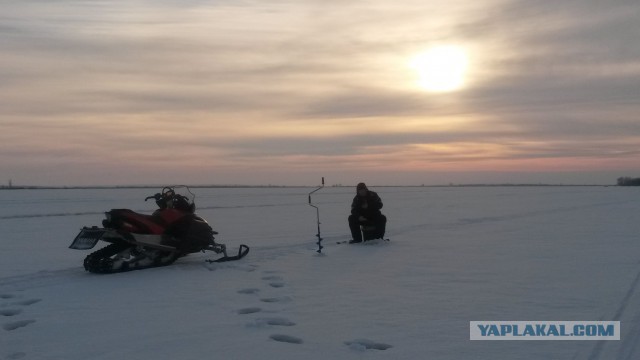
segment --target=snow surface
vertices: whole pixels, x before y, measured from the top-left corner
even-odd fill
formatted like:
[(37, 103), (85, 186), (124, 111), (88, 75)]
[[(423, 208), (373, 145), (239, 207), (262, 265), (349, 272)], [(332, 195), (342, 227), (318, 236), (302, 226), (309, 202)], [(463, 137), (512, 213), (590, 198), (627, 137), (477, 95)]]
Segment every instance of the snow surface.
[[(322, 255), (316, 254), (316, 212), (307, 203), (308, 188), (194, 189), (199, 214), (209, 221), (232, 251), (244, 242), (252, 251), (242, 261), (209, 265), (203, 261), (215, 254), (193, 254), (167, 267), (104, 276), (84, 272), (81, 261), (89, 253), (66, 248), (83, 225), (99, 225), (105, 209), (127, 208), (150, 213), (155, 204), (141, 201), (156, 189), (0, 190), (0, 359), (497, 359), (640, 359), (640, 240), (640, 189), (616, 187), (448, 187), (402, 188), (376, 187), (385, 204), (390, 242), (373, 245), (336, 245), (336, 241), (349, 240), (347, 218), (354, 190), (349, 188), (325, 188), (312, 196), (319, 208), (325, 248)], [(622, 341), (469, 341), (469, 322), (479, 320), (621, 320)]]

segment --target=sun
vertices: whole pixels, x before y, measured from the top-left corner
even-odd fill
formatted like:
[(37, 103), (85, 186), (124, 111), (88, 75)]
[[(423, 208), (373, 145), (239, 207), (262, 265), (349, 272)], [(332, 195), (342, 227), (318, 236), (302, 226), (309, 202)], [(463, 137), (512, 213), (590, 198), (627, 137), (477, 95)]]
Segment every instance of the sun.
[(418, 84), (424, 89), (431, 92), (449, 92), (461, 89), (465, 83), (465, 78), (468, 66), (468, 57), (464, 48), (460, 46), (450, 45), (439, 46), (433, 47), (417, 55), (411, 60), (411, 67), (418, 73)]

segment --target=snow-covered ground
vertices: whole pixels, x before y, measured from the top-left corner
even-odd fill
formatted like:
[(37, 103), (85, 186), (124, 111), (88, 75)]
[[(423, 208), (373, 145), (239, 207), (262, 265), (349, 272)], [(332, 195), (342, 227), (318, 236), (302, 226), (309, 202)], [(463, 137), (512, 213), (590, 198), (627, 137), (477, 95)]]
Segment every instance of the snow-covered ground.
[[(0, 190), (0, 359), (306, 359), (638, 359), (640, 338), (640, 189), (612, 187), (478, 187), (372, 188), (382, 196), (391, 242), (374, 245), (339, 245), (335, 242), (348, 239), (347, 218), (354, 188), (325, 188), (312, 197), (319, 207), (325, 248), (321, 256), (316, 253), (316, 212), (307, 203), (308, 188), (194, 189), (198, 211), (220, 234), (217, 239), (232, 249), (245, 242), (252, 250), (242, 261), (209, 265), (203, 261), (214, 254), (193, 254), (168, 267), (108, 275), (86, 274), (81, 263), (87, 252), (67, 248), (82, 225), (99, 225), (105, 209), (128, 208), (150, 213), (155, 204), (141, 201), (155, 189)], [(621, 320), (621, 341), (469, 341), (469, 322), (479, 320)]]

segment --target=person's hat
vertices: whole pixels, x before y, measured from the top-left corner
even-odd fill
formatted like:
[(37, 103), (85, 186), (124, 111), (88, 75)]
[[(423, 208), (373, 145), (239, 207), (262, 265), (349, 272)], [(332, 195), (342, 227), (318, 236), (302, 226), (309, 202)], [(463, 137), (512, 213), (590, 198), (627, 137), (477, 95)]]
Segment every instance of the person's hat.
[(357, 190), (359, 190), (363, 189), (368, 190), (368, 189), (365, 183), (362, 182), (357, 185)]

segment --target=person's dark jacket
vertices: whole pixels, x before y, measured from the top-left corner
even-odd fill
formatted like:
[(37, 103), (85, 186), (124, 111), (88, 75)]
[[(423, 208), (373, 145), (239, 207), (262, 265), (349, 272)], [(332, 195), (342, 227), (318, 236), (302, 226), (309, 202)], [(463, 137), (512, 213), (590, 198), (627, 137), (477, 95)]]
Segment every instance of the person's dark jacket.
[[(381, 199), (376, 192), (369, 190), (365, 196), (356, 195), (353, 200), (351, 208), (351, 214), (357, 216), (362, 216), (368, 219), (372, 220), (376, 218), (381, 215), (380, 209), (384, 206)], [(368, 203), (366, 208), (362, 207), (364, 203)]]

